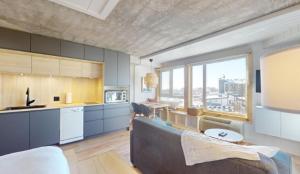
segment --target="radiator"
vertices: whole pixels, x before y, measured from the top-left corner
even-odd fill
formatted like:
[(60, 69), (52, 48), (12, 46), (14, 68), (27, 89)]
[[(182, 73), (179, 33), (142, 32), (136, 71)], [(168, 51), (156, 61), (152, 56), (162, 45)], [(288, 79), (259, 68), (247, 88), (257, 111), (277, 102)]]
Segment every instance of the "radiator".
[(244, 133), (243, 124), (243, 122), (242, 121), (232, 120), (221, 118), (210, 116), (203, 116), (200, 120), (199, 122), (199, 126), (200, 130), (204, 132), (206, 130), (212, 128), (218, 128), (232, 130), (238, 132), (242, 134)]

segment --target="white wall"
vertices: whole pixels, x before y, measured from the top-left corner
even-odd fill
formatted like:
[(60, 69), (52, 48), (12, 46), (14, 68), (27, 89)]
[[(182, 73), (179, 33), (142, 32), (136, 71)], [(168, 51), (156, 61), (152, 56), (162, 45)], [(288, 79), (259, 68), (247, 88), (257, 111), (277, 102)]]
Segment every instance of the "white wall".
[(155, 98), (156, 93), (156, 89), (152, 89), (152, 92), (146, 92), (148, 93), (142, 92), (141, 88), (142, 82), (141, 83), (142, 77), (143, 77), (149, 72), (155, 72), (154, 68), (150, 65), (148, 64), (145, 65), (140, 62), (136, 57), (131, 57), (131, 77), (130, 94), (130, 101), (133, 102), (143, 102), (147, 100), (149, 98)]

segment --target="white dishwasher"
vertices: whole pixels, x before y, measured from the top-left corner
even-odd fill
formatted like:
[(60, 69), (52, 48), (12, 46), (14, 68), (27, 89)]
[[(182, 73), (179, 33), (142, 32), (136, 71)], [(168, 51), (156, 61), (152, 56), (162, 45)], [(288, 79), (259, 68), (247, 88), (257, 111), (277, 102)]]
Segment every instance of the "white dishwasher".
[(84, 123), (83, 116), (83, 107), (71, 107), (67, 108), (62, 108), (60, 111), (60, 144), (64, 144), (76, 141), (84, 139), (83, 138), (83, 127)]

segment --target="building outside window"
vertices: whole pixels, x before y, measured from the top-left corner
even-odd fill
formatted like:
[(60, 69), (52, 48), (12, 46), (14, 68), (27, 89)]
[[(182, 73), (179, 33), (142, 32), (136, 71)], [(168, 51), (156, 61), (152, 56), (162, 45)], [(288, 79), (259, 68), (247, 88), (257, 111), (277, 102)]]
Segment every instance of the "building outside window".
[(247, 114), (247, 73), (247, 64), (245, 56), (240, 58), (227, 60), (209, 63), (205, 63), (200, 65), (192, 65), (192, 79), (191, 83), (192, 87), (192, 93), (191, 106), (199, 108), (204, 108), (209, 111), (213, 111), (245, 115)]
[(247, 110), (246, 105), (247, 102), (246, 97), (247, 77), (246, 58), (242, 58), (238, 59), (230, 60), (220, 62), (212, 63), (206, 65), (206, 108), (213, 111), (228, 112), (235, 113), (245, 115)]

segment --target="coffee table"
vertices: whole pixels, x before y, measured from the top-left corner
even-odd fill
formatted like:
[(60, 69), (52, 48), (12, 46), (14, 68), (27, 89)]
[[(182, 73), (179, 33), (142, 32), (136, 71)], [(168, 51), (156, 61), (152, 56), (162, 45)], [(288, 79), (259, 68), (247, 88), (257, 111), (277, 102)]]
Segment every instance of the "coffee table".
[[(242, 142), (244, 138), (241, 134), (230, 130), (224, 129), (208, 129), (203, 133), (207, 136), (221, 140), (228, 142), (234, 143), (238, 143)], [(222, 133), (224, 133), (227, 135), (223, 136), (219, 135)]]

